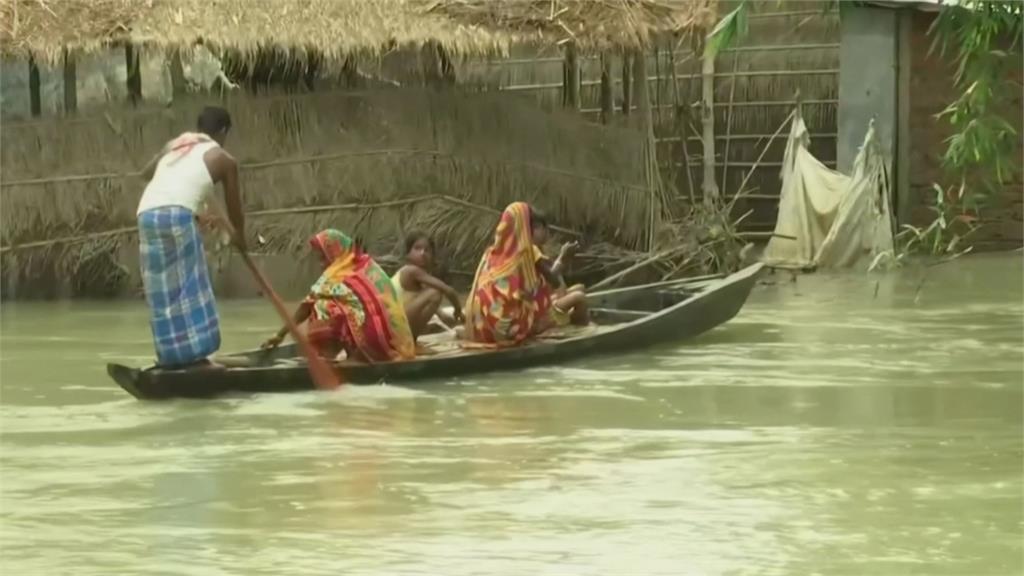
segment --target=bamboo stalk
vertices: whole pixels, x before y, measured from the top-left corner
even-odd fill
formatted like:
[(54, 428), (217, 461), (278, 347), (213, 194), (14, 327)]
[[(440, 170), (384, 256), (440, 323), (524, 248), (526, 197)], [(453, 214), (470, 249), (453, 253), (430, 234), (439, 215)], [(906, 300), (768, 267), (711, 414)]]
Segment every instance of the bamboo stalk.
[(772, 142), (796, 114), (796, 109), (783, 121), (764, 147), (760, 155), (746, 175), (738, 188), (736, 196), (730, 202), (727, 209), (727, 214), (731, 211), (737, 200), (743, 196), (743, 192), (747, 183), (754, 172), (763, 159)]
[[(622, 115), (628, 116), (632, 108), (632, 81), (631, 54), (628, 52), (623, 52), (622, 59), (622, 73), (621, 77), (622, 91)], [(586, 85), (586, 81), (582, 84)]]
[(680, 246), (676, 246), (671, 248), (661, 251), (619, 272), (607, 277), (590, 287), (590, 290), (596, 290), (601, 287), (609, 285), (617, 281), (627, 275), (653, 263), (681, 251), (686, 248)]
[(683, 135), (686, 128), (680, 116), (684, 110), (679, 93), (678, 82), (676, 76), (676, 65), (674, 57), (674, 51), (670, 51), (670, 66), (673, 89), (673, 101), (677, 126), (677, 131), (680, 134), (679, 139), (681, 145), (688, 187), (688, 191), (692, 205), (695, 201), (695, 193), (693, 177), (690, 168), (690, 160), (688, 151), (687, 140)]
[(705, 53), (702, 59), (702, 72), (701, 76), (702, 88), (702, 105), (701, 109), (703, 150), (703, 174), (702, 191), (705, 207), (711, 208), (718, 196), (718, 188), (715, 178), (715, 146), (713, 105), (714, 101), (714, 91), (715, 61), (713, 56), (705, 48)]
[[(763, 140), (771, 137), (771, 134), (733, 134), (729, 136), (721, 135), (716, 135), (716, 140)], [(814, 139), (837, 138), (838, 133), (820, 133), (816, 134), (809, 134), (808, 137)], [(665, 136), (658, 138), (658, 142), (680, 142), (679, 136)], [(700, 137), (693, 136), (687, 139), (691, 141), (701, 141)]]
[[(779, 107), (789, 107), (797, 104), (793, 101), (787, 100), (773, 100), (769, 101), (742, 101), (734, 102), (733, 107), (738, 108), (760, 107), (764, 108)], [(840, 103), (838, 99), (816, 99), (802, 102), (802, 104), (807, 104), (825, 106), (836, 106)], [(583, 114), (594, 114), (600, 111), (598, 108), (584, 108), (579, 111)], [(718, 102), (713, 105), (717, 108), (724, 107), (728, 107), (728, 102)], [(668, 109), (669, 105), (663, 105), (663, 107)]]
[(440, 151), (432, 150), (402, 149), (378, 149), (380, 150), (351, 151), (316, 155), (241, 165), (242, 169), (254, 170), (280, 166), (309, 163), (352, 157), (403, 155), (442, 155)]
[[(726, 123), (726, 130), (725, 147), (723, 155), (722, 180), (723, 189), (728, 187), (727, 176), (729, 165), (729, 160), (732, 129), (733, 107), (735, 95), (736, 81), (735, 77), (730, 80), (730, 89)], [(737, 71), (739, 64), (738, 56), (734, 54), (733, 63), (733, 72)]]
[(175, 48), (169, 51), (168, 55), (170, 74), (172, 89), (172, 99), (176, 100), (184, 96), (187, 91), (181, 53), (180, 49)]
[[(839, 68), (821, 69), (775, 70), (760, 70), (737, 72), (735, 74), (726, 72), (717, 72), (713, 74), (713, 78), (746, 77), (778, 76), (804, 76), (827, 75), (836, 75), (840, 72)], [(553, 90), (562, 88), (562, 82), (542, 83), (501, 86), (498, 90), (505, 91)], [(702, 78), (704, 74), (684, 74), (677, 75), (677, 79), (695, 79)], [(581, 81), (581, 86), (595, 86), (599, 84), (600, 80)], [(648, 82), (657, 82), (658, 78), (654, 76), (648, 76)], [(617, 81), (616, 83), (623, 83), (624, 87), (634, 82)]]
[(602, 297), (634, 291), (667, 286), (679, 286), (724, 278), (725, 274), (718, 273), (687, 278), (681, 278), (661, 281), (626, 287), (608, 289), (601, 291), (588, 293), (587, 298), (593, 298)]
[(612, 78), (611, 59), (611, 55), (604, 51), (601, 55), (601, 71), (600, 100), (601, 106), (600, 111), (602, 124), (610, 124), (614, 111)]
[[(263, 217), (324, 212), (402, 207), (430, 201), (439, 201), (497, 215), (502, 214), (501, 210), (451, 196), (434, 194), (419, 196), (411, 198), (373, 203), (355, 203), (309, 206), (279, 209), (270, 209), (246, 213), (247, 218), (259, 218)], [(137, 233), (137, 226), (132, 226), (105, 231), (0, 247), (0, 253), (33, 248), (40, 248), (60, 244), (74, 244), (102, 238)], [(567, 235), (578, 237), (583, 235), (577, 231), (552, 224), (551, 229)]]
[(139, 104), (142, 100), (140, 61), (139, 55), (131, 43), (124, 45), (124, 51), (126, 67), (126, 80), (129, 102), (134, 106)]
[[(378, 150), (334, 153), (240, 165), (242, 171), (347, 158), (372, 156), (411, 155), (421, 155), (439, 158), (446, 158), (465, 163), (469, 162), (454, 155), (433, 150), (397, 149), (384, 149)], [(488, 161), (502, 166), (521, 168), (598, 183), (608, 186), (638, 191), (648, 191), (648, 187), (611, 180), (599, 177), (576, 173), (533, 163), (495, 160)], [(102, 173), (100, 174), (74, 175), (0, 182), (0, 188), (5, 187), (52, 184), (57, 183), (96, 180), (102, 180), (135, 176), (135, 173)]]
[[(831, 43), (768, 44), (750, 45), (731, 47), (719, 51), (719, 55), (736, 52), (751, 52), (790, 51), (824, 50), (839, 49), (840, 43)], [(504, 66), (514, 66), (544, 64), (550, 64), (562, 62), (562, 57), (540, 57), (538, 58), (521, 58), (495, 59), (487, 60), (488, 65), (499, 67)], [(687, 56), (691, 56), (696, 53), (691, 50), (671, 50), (668, 54)], [(582, 61), (597, 60), (599, 56), (586, 56), (582, 55), (578, 58)], [(757, 17), (752, 14), (748, 18)]]
[(657, 113), (658, 118), (657, 119), (659, 125), (663, 124), (662, 108), (663, 108), (661, 96), (662, 88), (662, 75), (660, 69), (660, 51), (657, 43), (655, 41), (653, 48), (655, 68), (655, 76), (657, 79), (655, 89), (655, 96), (654, 109)]
[[(656, 154), (656, 143), (654, 139), (653, 124), (653, 114), (651, 108), (651, 101), (647, 83), (638, 80), (635, 90), (635, 95), (640, 111), (638, 120), (644, 135), (643, 151), (645, 166), (645, 177), (647, 185), (648, 205), (648, 251), (653, 251), (655, 243), (656, 224), (661, 186)], [(636, 50), (633, 54), (633, 70), (634, 78), (645, 78), (647, 63), (645, 53)]]
[(58, 183), (68, 182), (109, 179), (125, 177), (128, 174), (120, 173), (103, 173), (99, 174), (75, 175), (54, 177), (22, 180), (5, 182), (0, 182), (0, 187), (34, 185)]
[(74, 113), (77, 109), (77, 76), (75, 55), (66, 48), (63, 51), (63, 96), (64, 110), (65, 114), (69, 114)]
[[(733, 161), (729, 167), (731, 169), (744, 167), (748, 167), (755, 169), (773, 167), (778, 167), (783, 165), (783, 161), (765, 161), (759, 162), (741, 161), (739, 162)], [(825, 160), (820, 162), (827, 166), (835, 167), (837, 163), (835, 160)], [(691, 166), (700, 166), (701, 162), (694, 162)]]
[(563, 68), (563, 107), (570, 108), (576, 110), (580, 109), (580, 75), (577, 46), (573, 41), (566, 44)]
[(39, 117), (41, 114), (40, 70), (33, 57), (30, 57), (28, 62), (29, 72), (29, 85), (30, 107), (30, 112), (33, 117)]

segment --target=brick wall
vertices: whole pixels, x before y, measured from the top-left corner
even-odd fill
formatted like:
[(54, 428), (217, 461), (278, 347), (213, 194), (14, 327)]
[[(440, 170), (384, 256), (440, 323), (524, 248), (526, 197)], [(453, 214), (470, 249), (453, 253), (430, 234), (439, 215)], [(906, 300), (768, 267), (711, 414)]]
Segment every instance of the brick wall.
[[(910, 44), (911, 51), (910, 114), (909, 122), (910, 136), (909, 166), (910, 176), (909, 224), (928, 225), (934, 218), (934, 213), (927, 208), (934, 203), (933, 182), (947, 187), (952, 181), (943, 170), (941, 160), (947, 145), (945, 141), (951, 132), (947, 120), (936, 120), (934, 116), (947, 107), (958, 95), (953, 85), (955, 70), (953, 62), (954, 54), (939, 55), (937, 51), (929, 56), (932, 39), (927, 33), (936, 15), (932, 13), (913, 11)], [(1004, 191), (981, 215), (984, 226), (972, 236), (976, 250), (993, 250), (1013, 248), (1024, 244), (1024, 185), (1018, 176), (1017, 181), (1005, 187)], [(1016, 159), (1019, 164), (1022, 154), (1021, 138), (1024, 134), (1022, 118), (1021, 71), (1017, 69), (1013, 78), (1006, 79), (1014, 85), (1012, 100), (1002, 103), (998, 112), (1018, 131)]]

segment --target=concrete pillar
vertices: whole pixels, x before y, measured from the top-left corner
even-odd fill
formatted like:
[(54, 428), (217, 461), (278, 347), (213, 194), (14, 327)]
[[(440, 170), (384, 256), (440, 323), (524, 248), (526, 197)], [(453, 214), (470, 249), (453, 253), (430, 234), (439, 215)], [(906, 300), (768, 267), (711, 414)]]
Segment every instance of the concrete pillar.
[(892, 158), (896, 149), (895, 140), (897, 125), (898, 10), (860, 5), (852, 2), (840, 2), (840, 29), (841, 33), (837, 157), (838, 171), (849, 174), (868, 127), (869, 122), (873, 116), (881, 148)]

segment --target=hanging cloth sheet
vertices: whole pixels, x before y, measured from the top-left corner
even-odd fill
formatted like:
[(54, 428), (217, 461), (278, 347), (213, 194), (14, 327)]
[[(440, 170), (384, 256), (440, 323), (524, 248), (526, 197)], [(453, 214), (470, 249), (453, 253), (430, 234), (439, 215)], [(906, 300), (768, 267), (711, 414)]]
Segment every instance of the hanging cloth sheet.
[(797, 112), (792, 123), (781, 172), (782, 188), (776, 227), (762, 257), (767, 265), (780, 268), (846, 268), (854, 266), (865, 255), (872, 256), (893, 250), (893, 229), (887, 160), (878, 147), (873, 119), (854, 163), (852, 175), (848, 176), (827, 167), (815, 158), (808, 150), (810, 138), (802, 117)]

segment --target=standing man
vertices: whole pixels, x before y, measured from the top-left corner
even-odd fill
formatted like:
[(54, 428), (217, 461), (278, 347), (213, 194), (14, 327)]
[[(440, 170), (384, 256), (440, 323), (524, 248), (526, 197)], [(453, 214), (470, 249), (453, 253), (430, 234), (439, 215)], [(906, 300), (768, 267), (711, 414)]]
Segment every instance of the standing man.
[(140, 249), (140, 264), (158, 365), (162, 368), (179, 368), (210, 364), (208, 357), (219, 349), (221, 341), (218, 317), (199, 225), (218, 222), (219, 209), (207, 216), (206, 205), (217, 203), (212, 191), (217, 183), (222, 183), (234, 242), (239, 249), (245, 250), (243, 208), (239, 190), (237, 161), (222, 148), (232, 123), (229, 114), (224, 108), (208, 107), (199, 114), (195, 132), (186, 132), (166, 144), (144, 169), (141, 176), (148, 182), (137, 209)]

